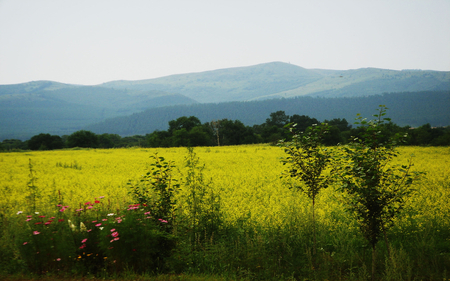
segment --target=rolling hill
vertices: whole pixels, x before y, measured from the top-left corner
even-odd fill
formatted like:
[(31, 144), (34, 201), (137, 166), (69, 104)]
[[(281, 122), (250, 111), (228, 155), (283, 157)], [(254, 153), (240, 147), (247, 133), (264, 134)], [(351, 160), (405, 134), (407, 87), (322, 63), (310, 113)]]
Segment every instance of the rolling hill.
[[(114, 81), (94, 86), (73, 85), (49, 81), (38, 81), (9, 85), (0, 85), (0, 140), (9, 138), (26, 139), (43, 132), (59, 135), (67, 134), (116, 117), (130, 118), (141, 112), (155, 110), (161, 114), (178, 117), (182, 106), (189, 108), (203, 108), (201, 104), (211, 103), (218, 108), (229, 108), (225, 118), (239, 119), (237, 108), (244, 108), (237, 102), (252, 103), (256, 101), (272, 100), (268, 103), (277, 104), (277, 99), (307, 96), (325, 98), (337, 98), (362, 97), (394, 92), (411, 92), (450, 91), (450, 72), (411, 70), (399, 71), (369, 68), (350, 70), (333, 70), (307, 69), (291, 64), (279, 62), (274, 62), (251, 66), (231, 68), (195, 73), (181, 74), (152, 79), (133, 81)], [(163, 128), (168, 123), (165, 121), (154, 128)], [(147, 122), (153, 123), (160, 119), (156, 117)], [(139, 134), (128, 130), (125, 134)], [(273, 111), (284, 110), (280, 108)]]

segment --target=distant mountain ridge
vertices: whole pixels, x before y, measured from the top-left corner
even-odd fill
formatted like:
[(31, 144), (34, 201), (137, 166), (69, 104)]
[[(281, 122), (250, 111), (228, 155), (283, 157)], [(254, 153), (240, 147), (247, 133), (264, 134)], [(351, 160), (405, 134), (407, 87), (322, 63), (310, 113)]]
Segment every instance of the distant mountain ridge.
[(75, 131), (103, 121), (110, 118), (129, 116), (147, 110), (169, 106), (169, 110), (178, 110), (177, 105), (191, 105), (199, 103), (214, 103), (251, 101), (309, 96), (316, 97), (356, 97), (376, 95), (390, 92), (450, 91), (450, 72), (411, 70), (399, 71), (369, 68), (350, 70), (337, 70), (307, 69), (291, 64), (279, 62), (273, 62), (253, 66), (222, 69), (196, 73), (180, 74), (158, 78), (134, 81), (113, 81), (93, 86), (74, 85), (48, 81), (36, 81), (18, 84), (0, 85), (0, 140), (7, 138), (27, 139), (42, 132), (60, 135), (69, 134)]
[(195, 73), (174, 75), (153, 79), (133, 81), (115, 81), (102, 84), (103, 87), (109, 87), (117, 89), (135, 89), (142, 90), (147, 89), (174, 92), (187, 96), (201, 103), (257, 100), (261, 99), (284, 98), (307, 95), (325, 97), (342, 97), (375, 95), (390, 92), (441, 91), (450, 90), (450, 72), (413, 70), (398, 71), (372, 68), (366, 68), (351, 70), (335, 70), (307, 69), (291, 64), (279, 62), (273, 62), (253, 66), (232, 68)]

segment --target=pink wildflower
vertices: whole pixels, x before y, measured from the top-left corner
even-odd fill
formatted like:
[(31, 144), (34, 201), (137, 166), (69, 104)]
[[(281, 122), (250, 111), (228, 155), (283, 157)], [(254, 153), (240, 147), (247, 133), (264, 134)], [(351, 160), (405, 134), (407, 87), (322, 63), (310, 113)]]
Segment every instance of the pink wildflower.
[(98, 227), (102, 225), (103, 224), (99, 223), (94, 226)]
[(118, 237), (119, 235), (119, 233), (118, 232), (114, 232), (110, 235), (113, 237)]
[(41, 233), (37, 231), (34, 231), (33, 234), (35, 235), (39, 235)]
[(83, 245), (78, 248), (81, 249), (82, 249), (86, 247), (86, 244), (83, 244)]
[(117, 241), (121, 238), (117, 237), (116, 237), (112, 240)]
[(109, 231), (114, 232), (115, 232), (116, 228), (115, 230), (114, 228)]
[(92, 209), (94, 207), (90, 206), (88, 207), (86, 208), (88, 209)]
[(103, 196), (98, 197), (101, 199), (102, 199), (105, 197)]
[(107, 219), (102, 219), (102, 221), (107, 221)]
[(28, 243), (28, 242), (24, 242), (23, 245), (29, 244)]
[(57, 262), (61, 261), (61, 258), (57, 258), (56, 261), (59, 261)]
[(30, 218), (26, 219), (26, 221), (31, 221), (32, 219), (33, 218)]
[(82, 244), (87, 243), (85, 242), (89, 239), (86, 238), (82, 240), (81, 243), (84, 243)]

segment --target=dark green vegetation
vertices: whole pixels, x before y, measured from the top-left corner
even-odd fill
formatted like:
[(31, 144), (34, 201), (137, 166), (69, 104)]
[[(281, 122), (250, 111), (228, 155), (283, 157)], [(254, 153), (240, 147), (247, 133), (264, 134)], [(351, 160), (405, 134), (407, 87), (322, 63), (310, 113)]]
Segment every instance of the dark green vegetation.
[[(284, 63), (276, 62), (253, 66), (171, 76), (148, 80), (132, 81), (116, 81), (94, 86), (70, 85), (47, 81), (39, 81), (13, 85), (0, 85), (0, 139), (19, 139), (24, 140), (43, 132), (58, 135), (66, 135), (82, 129), (90, 130), (96, 133), (111, 133), (126, 136), (149, 133), (155, 130), (166, 130), (166, 123), (181, 116), (196, 116), (203, 122), (220, 119), (237, 119), (249, 126), (261, 123), (270, 112), (283, 110), (290, 114), (312, 115), (319, 119), (352, 118), (348, 113), (358, 111), (369, 114), (371, 108), (380, 104), (388, 104), (399, 116), (393, 116), (393, 121), (400, 125), (418, 126), (429, 123), (433, 126), (449, 126), (448, 110), (442, 110), (449, 107), (450, 73), (433, 71), (397, 71), (378, 69), (361, 69), (344, 71), (322, 70), (310, 70)], [(349, 98), (395, 93), (403, 92), (403, 95), (371, 99), (359, 99), (353, 100)], [(301, 96), (335, 98), (341, 99), (319, 99), (277, 100), (281, 98), (292, 98)], [(446, 97), (441, 95), (436, 95), (436, 91), (446, 93)], [(104, 123), (98, 123), (114, 117), (125, 117), (109, 120)], [(416, 92), (424, 92), (417, 96)], [(261, 103), (255, 101), (268, 100)], [(418, 106), (424, 102), (426, 106)], [(135, 114), (146, 110), (141, 114)]]
[[(60, 136), (41, 133), (24, 142), (16, 139), (7, 139), (0, 143), (0, 151), (21, 150), (46, 150), (81, 147), (88, 148), (99, 148), (142, 147), (180, 147), (234, 145), (264, 143), (275, 143), (282, 139), (291, 140), (292, 135), (283, 129), (286, 125), (295, 123), (298, 130), (304, 131), (310, 126), (321, 123), (316, 119), (308, 116), (295, 114), (290, 116), (283, 111), (278, 111), (270, 114), (270, 118), (260, 125), (246, 126), (240, 121), (224, 119), (207, 122), (202, 124), (198, 118), (194, 116), (187, 117), (183, 116), (168, 122), (169, 129), (144, 135), (136, 135), (128, 137), (122, 137), (116, 134), (96, 134), (91, 131), (84, 130), (76, 131), (70, 135)], [(444, 146), (450, 145), (450, 127), (431, 127), (428, 123), (415, 129), (408, 126), (402, 127), (390, 122), (380, 126), (387, 137), (400, 133), (407, 135), (403, 145), (421, 145)], [(359, 136), (363, 133), (363, 128), (359, 127), (353, 128), (345, 119), (336, 118), (322, 121), (328, 124), (327, 134), (323, 135), (321, 142), (328, 146), (346, 143), (350, 135)]]
[[(144, 135), (136, 135), (128, 137), (122, 137), (116, 134), (96, 134), (91, 131), (84, 130), (76, 131), (70, 135), (60, 136), (41, 133), (24, 142), (16, 139), (7, 139), (0, 143), (0, 151), (21, 150), (46, 150), (81, 147), (92, 148), (148, 147), (162, 147), (236, 145), (245, 144), (268, 143), (274, 144), (282, 139), (291, 140), (292, 135), (286, 131), (284, 127), (295, 122), (297, 130), (304, 131), (311, 125), (322, 123), (316, 119), (308, 116), (295, 114), (290, 116), (283, 111), (278, 111), (270, 114), (264, 123), (250, 127), (245, 125), (239, 120), (231, 120), (225, 119), (208, 122), (202, 124), (198, 118), (194, 116), (187, 117), (183, 116), (168, 122), (169, 129)], [(408, 126), (401, 127), (391, 122), (379, 126), (387, 137), (400, 133), (407, 136), (404, 141), (403, 145), (440, 146), (450, 146), (450, 127), (431, 127), (428, 123), (417, 128), (412, 128)], [(327, 133), (321, 139), (322, 144), (329, 145), (345, 144), (351, 135), (360, 136), (363, 132), (363, 128), (359, 127), (353, 128), (345, 119), (336, 118), (322, 121), (329, 125)]]

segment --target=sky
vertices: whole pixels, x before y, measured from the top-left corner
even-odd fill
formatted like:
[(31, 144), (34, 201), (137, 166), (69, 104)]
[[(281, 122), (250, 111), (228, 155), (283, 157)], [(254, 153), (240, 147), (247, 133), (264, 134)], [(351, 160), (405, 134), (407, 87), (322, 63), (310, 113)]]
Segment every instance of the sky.
[(206, 71), (225, 68), (247, 66), (276, 61), (286, 62), (310, 69), (314, 68), (342, 70), (370, 67), (399, 70), (404, 69), (414, 69), (450, 71), (450, 0), (271, 0), (157, 0), (0, 0), (0, 84), (13, 84), (41, 80), (48, 80), (71, 84), (94, 85), (115, 80), (141, 80), (176, 74)]

